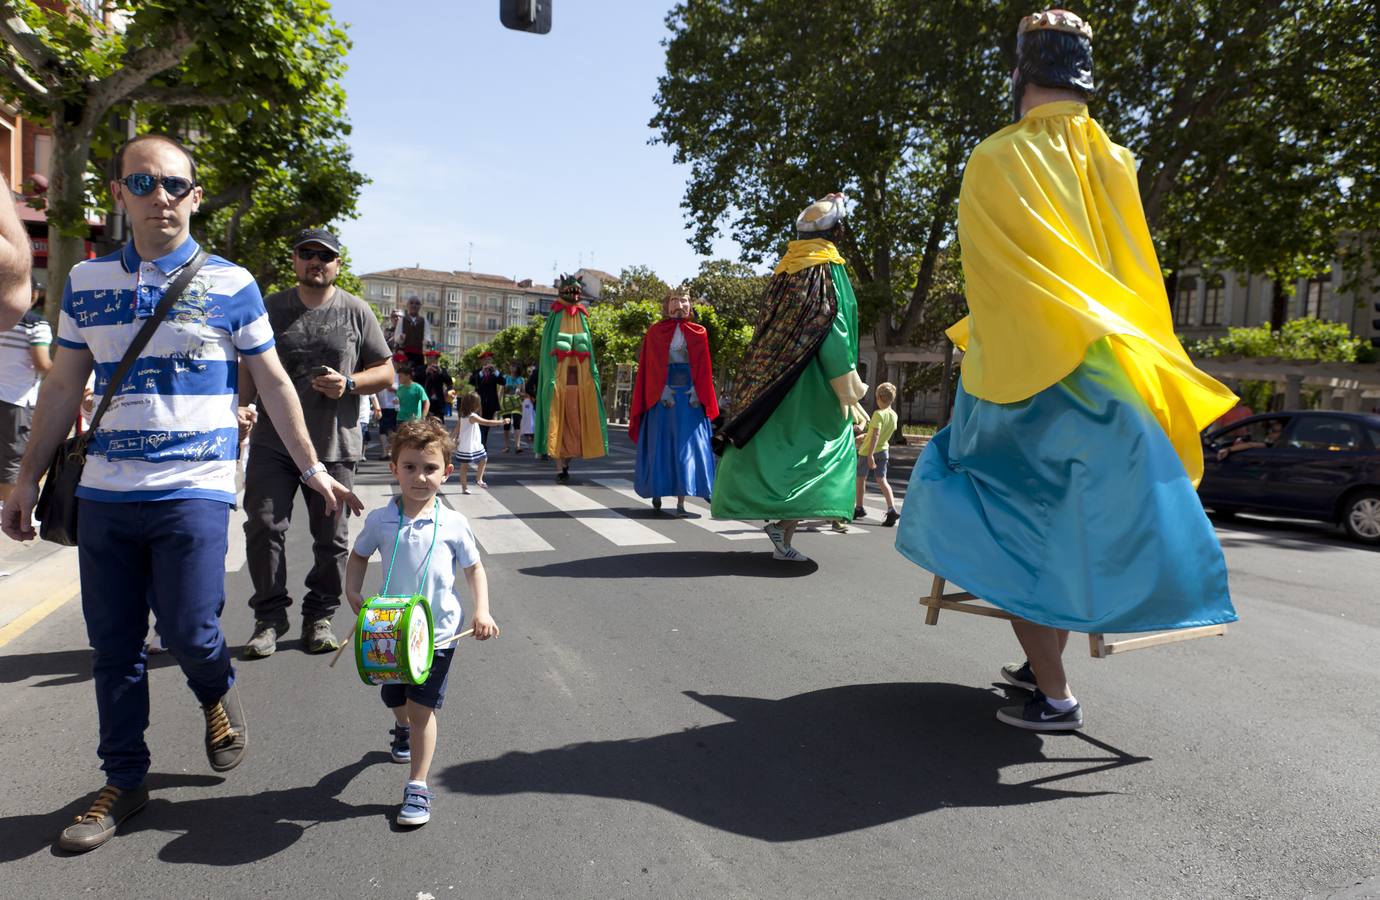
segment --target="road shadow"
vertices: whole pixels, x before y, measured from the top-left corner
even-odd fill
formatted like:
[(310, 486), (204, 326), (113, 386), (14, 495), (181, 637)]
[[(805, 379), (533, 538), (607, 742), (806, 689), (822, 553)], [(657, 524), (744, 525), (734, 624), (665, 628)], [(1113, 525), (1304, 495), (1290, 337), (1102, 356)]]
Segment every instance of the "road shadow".
[[(939, 683), (878, 683), (832, 688), (775, 700), (685, 692), (688, 697), (733, 720), (656, 736), (582, 743), (529, 753), (517, 752), (448, 768), (439, 776), (448, 790), (475, 795), (538, 793), (585, 795), (645, 803), (726, 832), (771, 842), (797, 841), (839, 834), (913, 817), (939, 808), (1008, 806), (1096, 796), (1107, 792), (1076, 792), (1043, 787), (1051, 781), (1076, 778), (1082, 771), (1056, 773), (1022, 784), (1002, 784), (1001, 771), (1008, 766), (1036, 763), (1093, 763), (1092, 772), (1143, 761), (1101, 744), (1111, 755), (1086, 756), (1081, 741), (1012, 729), (995, 721), (994, 710), (1005, 702), (999, 694), (973, 687)], [(1074, 756), (1047, 757), (1046, 748), (1064, 749), (1076, 747)]]
[[(16, 861), (50, 847), (54, 847), (60, 832), (87, 809), (95, 791), (75, 798), (60, 809), (49, 812), (0, 818), (0, 863)], [(158, 791), (186, 787), (211, 787), (223, 783), (224, 778), (210, 775), (150, 773), (145, 781), (152, 795), (156, 796)], [(133, 824), (132, 819), (121, 830), (121, 834)], [(145, 815), (146, 810), (137, 815)]]
[[(1274, 519), (1241, 514), (1225, 516), (1209, 512), (1209, 517), (1217, 532), (1222, 547), (1245, 547), (1262, 544), (1261, 538), (1268, 538), (1268, 546), (1310, 551), (1339, 551), (1354, 550), (1380, 552), (1380, 545), (1372, 545), (1352, 540), (1338, 527), (1330, 523), (1291, 519)], [(1256, 537), (1234, 536), (1233, 531), (1245, 533)]]
[(542, 577), (615, 579), (622, 578), (752, 577), (780, 579), (807, 576), (818, 571), (818, 564), (813, 561), (803, 563), (774, 560), (770, 544), (763, 543), (765, 549), (755, 552), (660, 551), (585, 558), (518, 569), (521, 574)]
[[(0, 655), (0, 684), (17, 683), (33, 678), (44, 678), (26, 687), (57, 687), (81, 683), (91, 679), (92, 650), (88, 649)], [(176, 660), (167, 651), (148, 655), (146, 670), (151, 671), (177, 666)], [(241, 662), (243, 645), (229, 647), (233, 663)], [(291, 647), (294, 642), (279, 643), (279, 648)]]
[[(142, 831), (161, 831), (175, 836), (157, 852), (162, 862), (227, 867), (265, 860), (293, 846), (311, 826), (368, 817), (390, 820), (397, 805), (374, 804), (352, 805), (338, 798), (355, 776), (371, 766), (390, 762), (388, 754), (374, 750), (355, 762), (327, 773), (314, 785), (228, 797), (208, 797), (174, 802), (153, 797), (146, 808), (126, 823), (120, 833), (131, 834)], [(66, 855), (57, 849), (54, 855)]]

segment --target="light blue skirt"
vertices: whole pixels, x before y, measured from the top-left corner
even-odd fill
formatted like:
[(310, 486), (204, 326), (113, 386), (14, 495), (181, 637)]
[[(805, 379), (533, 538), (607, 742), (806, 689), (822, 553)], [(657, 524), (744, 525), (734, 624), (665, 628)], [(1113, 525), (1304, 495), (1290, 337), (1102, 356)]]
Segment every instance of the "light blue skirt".
[(1141, 400), (1105, 339), (1092, 345), (1082, 365), (1063, 381), (1022, 402), (1001, 405), (972, 397), (959, 384), (952, 423), (933, 438), (912, 473), (896, 538), (897, 549), (914, 563), (988, 602), (1031, 622), (1080, 632), (1123, 633), (1183, 628), (1236, 621), (1221, 547), (1188, 476), (1161, 426)]
[(659, 403), (645, 413), (638, 438), (635, 475), (635, 492), (643, 498), (693, 496), (709, 499), (712, 493), (716, 462), (711, 449), (711, 427), (702, 405), (691, 406), (689, 402), (690, 374), (688, 364), (671, 364), (667, 383), (672, 388), (674, 405), (669, 408)]

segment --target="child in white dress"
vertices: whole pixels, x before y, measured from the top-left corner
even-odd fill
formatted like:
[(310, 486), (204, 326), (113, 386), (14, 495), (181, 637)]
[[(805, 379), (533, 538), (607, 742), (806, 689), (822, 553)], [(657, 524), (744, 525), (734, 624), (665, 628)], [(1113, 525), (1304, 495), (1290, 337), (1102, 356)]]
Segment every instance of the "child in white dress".
[(457, 467), (463, 495), (470, 492), (467, 484), (468, 470), (471, 464), (477, 464), (476, 485), (481, 488), (487, 487), (484, 477), (488, 454), (483, 444), (479, 426), (502, 427), (502, 420), (483, 418), (479, 413), (481, 402), (477, 392), (472, 391), (460, 397), (460, 417), (452, 435), (455, 442), (456, 448), (452, 456), (452, 463)]

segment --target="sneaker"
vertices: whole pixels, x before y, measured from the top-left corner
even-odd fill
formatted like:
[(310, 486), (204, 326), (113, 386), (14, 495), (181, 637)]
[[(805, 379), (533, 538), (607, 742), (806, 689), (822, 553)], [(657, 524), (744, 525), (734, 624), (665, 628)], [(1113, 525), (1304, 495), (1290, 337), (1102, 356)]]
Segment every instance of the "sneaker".
[(307, 653), (316, 654), (331, 652), (340, 648), (332, 628), (331, 621), (327, 618), (304, 620), (302, 646)]
[(837, 533), (846, 534), (850, 532), (850, 530), (842, 520), (833, 520), (831, 523), (831, 531)]
[(428, 823), (430, 816), (430, 807), (433, 794), (429, 790), (414, 783), (409, 782), (404, 788), (404, 800), (397, 817), (397, 824), (405, 826), (418, 826)]
[(396, 763), (407, 763), (411, 761), (410, 742), (410, 726), (397, 725), (389, 732), (392, 737), (390, 745), (390, 753), (392, 761)]
[(863, 506), (856, 506), (854, 510), (853, 519), (860, 519), (865, 518), (866, 511)]
[(789, 549), (785, 542), (785, 532), (778, 524), (769, 522), (763, 529), (772, 542), (777, 553), (781, 553)]
[(256, 620), (254, 633), (244, 648), (243, 653), (244, 658), (265, 658), (272, 655), (276, 649), (276, 641), (287, 633), (289, 629), (289, 623), (285, 619), (280, 621), (266, 620)]
[(893, 527), (899, 519), (900, 517), (899, 513), (893, 508), (888, 510), (883, 521), (883, 527)]
[(1038, 691), (1037, 682), (1028, 660), (1020, 664), (1009, 664), (1001, 667), (1001, 677), (1013, 686), (1032, 692)]
[(229, 691), (216, 703), (203, 707), (206, 723), (205, 746), (208, 759), (213, 770), (219, 772), (229, 771), (241, 763), (247, 748), (247, 728), (241, 704), (237, 685), (232, 685)]
[(1054, 708), (1043, 694), (1036, 689), (1033, 698), (1021, 706), (1003, 707), (997, 711), (996, 718), (1003, 723), (1028, 730), (1043, 731), (1068, 731), (1082, 728), (1084, 722), (1080, 704), (1066, 711), (1061, 711)]
[(90, 851), (102, 845), (113, 837), (119, 825), (126, 819), (144, 807), (148, 800), (148, 789), (143, 786), (132, 789), (120, 789), (107, 784), (98, 793), (85, 813), (76, 817), (76, 821), (63, 830), (58, 840), (58, 846), (65, 851), (77, 853)]
[(810, 558), (805, 555), (793, 547), (787, 547), (782, 550), (778, 549), (773, 554), (774, 560), (779, 560), (797, 562), (811, 562)]

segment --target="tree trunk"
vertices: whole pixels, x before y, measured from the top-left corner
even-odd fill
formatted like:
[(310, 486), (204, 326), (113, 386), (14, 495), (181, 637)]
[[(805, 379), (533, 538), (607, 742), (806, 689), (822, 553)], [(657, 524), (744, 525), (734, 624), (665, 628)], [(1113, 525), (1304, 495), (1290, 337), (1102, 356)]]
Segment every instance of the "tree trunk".
[(948, 424), (951, 416), (953, 402), (952, 398), (953, 390), (954, 344), (945, 336), (945, 358), (941, 384), (940, 410), (939, 423), (942, 427)]
[(1270, 326), (1272, 332), (1278, 333), (1287, 319), (1287, 300), (1282, 279), (1276, 278), (1273, 282), (1273, 287), (1270, 318)]
[(44, 312), (46, 318), (56, 327), (63, 291), (70, 270), (85, 257), (85, 241), (89, 231), (86, 216), (84, 177), (89, 160), (91, 145), (91, 134), (89, 130), (62, 125), (54, 120), (52, 159), (52, 175), (47, 193), (48, 242), (47, 293)]

